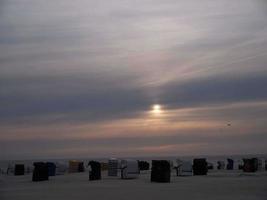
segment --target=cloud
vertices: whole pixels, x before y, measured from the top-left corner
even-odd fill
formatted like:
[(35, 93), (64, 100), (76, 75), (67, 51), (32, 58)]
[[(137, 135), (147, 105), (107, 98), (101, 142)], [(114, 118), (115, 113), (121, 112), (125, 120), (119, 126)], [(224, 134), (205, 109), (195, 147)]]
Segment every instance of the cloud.
[[(55, 157), (74, 156), (87, 157), (91, 155), (96, 156), (114, 156), (155, 155), (155, 151), (159, 155), (187, 154), (208, 154), (212, 151), (215, 154), (230, 153), (239, 153), (266, 152), (266, 147), (265, 143), (267, 139), (266, 132), (267, 131), (265, 114), (267, 107), (266, 101), (264, 102), (254, 102), (238, 103), (201, 107), (164, 110), (162, 116), (153, 116), (149, 111), (135, 118), (116, 119), (104, 121), (100, 121), (96, 123), (91, 122), (67, 123), (53, 123), (48, 125), (44, 124), (34, 125), (30, 123), (23, 126), (11, 126), (2, 127), (2, 135), (0, 140), (2, 151), (2, 158), (7, 154), (15, 157), (22, 154), (37, 157)], [(20, 150), (16, 152), (11, 152), (12, 144)]]
[[(1, 156), (3, 157), (8, 153), (9, 155), (16, 156), (27, 153), (32, 152), (30, 156), (37, 158), (46, 156), (51, 158), (58, 157), (70, 157), (74, 156), (83, 157), (93, 157), (97, 156), (108, 157), (112, 155), (117, 156), (129, 156), (140, 155), (144, 156), (151, 155), (163, 155), (181, 155), (182, 152), (188, 155), (193, 154), (199, 155), (204, 154), (209, 154), (212, 152), (215, 154), (220, 154), (220, 150), (223, 149), (228, 148), (228, 153), (235, 154), (240, 153), (239, 149), (246, 150), (242, 153), (254, 153), (260, 150), (266, 151), (266, 146), (263, 145), (267, 140), (264, 133), (243, 134), (242, 137), (235, 135), (225, 135), (223, 134), (219, 135), (215, 134), (210, 136), (200, 135), (196, 137), (196, 133), (194, 134), (184, 134), (172, 136), (166, 136), (134, 137), (129, 138), (120, 136), (115, 138), (89, 139), (79, 139), (75, 140), (57, 139), (50, 140), (44, 139), (27, 140), (22, 142), (18, 139), (18, 140), (0, 142), (2, 149)], [(15, 153), (12, 148), (13, 144), (17, 146)]]
[[(24, 121), (33, 123), (37, 120), (43, 119), (51, 117), (51, 121), (60, 122), (57, 120), (68, 121), (96, 121), (137, 116), (150, 109), (150, 107), (156, 100), (161, 104), (173, 109), (216, 105), (228, 103), (262, 101), (267, 100), (266, 92), (267, 76), (264, 74), (253, 74), (255, 75), (238, 76), (234, 75), (212, 77), (190, 80), (183, 82), (171, 82), (160, 87), (156, 87), (144, 86), (140, 87), (126, 86), (132, 78), (124, 77), (115, 78), (110, 80), (105, 77), (101, 79), (92, 79), (83, 77), (75, 79), (74, 77), (42, 77), (31, 80), (29, 79), (1, 80), (2, 84), (1, 97), (3, 105), (0, 114), (1, 123), (19, 123)], [(157, 95), (151, 96), (147, 94), (154, 90)], [(120, 86), (119, 82), (126, 82)]]
[(210, 77), (203, 79), (190, 80), (190, 81), (183, 83), (170, 83), (169, 85), (162, 87), (161, 94), (163, 101), (166, 101), (166, 104), (171, 105), (183, 107), (186, 106), (206, 105), (227, 102), (234, 102), (247, 101), (264, 100), (267, 98), (266, 93), (264, 85), (266, 84), (266, 78), (265, 74), (258, 75), (254, 75), (250, 74), (245, 76), (231, 75)]
[[(59, 138), (75, 139), (78, 145), (81, 138), (91, 137), (98, 144), (97, 134), (105, 143), (101, 144), (102, 150), (90, 143), (90, 150), (94, 152), (110, 152), (112, 148), (118, 153), (124, 144), (134, 144), (127, 154), (141, 153), (143, 149), (152, 152), (159, 145), (164, 153), (176, 149), (187, 154), (186, 148), (201, 149), (206, 153), (209, 142), (215, 147), (221, 145), (217, 150), (227, 151), (223, 144), (239, 144), (240, 153), (246, 148), (237, 139), (214, 137), (210, 134), (226, 129), (224, 124), (233, 123), (231, 135), (242, 139), (239, 133), (250, 135), (244, 144), (253, 146), (258, 143), (260, 152), (262, 143), (258, 140), (266, 132), (265, 115), (267, 96), (267, 75), (266, 70), (267, 26), (264, 2), (245, 0), (235, 1), (205, 0), (201, 2), (178, 0), (149, 0), (125, 1), (117, 0), (110, 2), (105, 0), (95, 1), (73, 1), (46, 3), (31, 0), (26, 2), (3, 2), (0, 11), (0, 103), (0, 122), (2, 141), (22, 140), (21, 152), (34, 151), (42, 142), (50, 148), (47, 141), (55, 141), (51, 148), (47, 150), (47, 155), (56, 151), (56, 144), (61, 145), (58, 156), (70, 149), (76, 152), (87, 152), (85, 143), (80, 149), (69, 141), (64, 145)], [(148, 113), (154, 103), (161, 104), (165, 111), (161, 117), (155, 118)], [(125, 135), (139, 137), (135, 139), (125, 138)], [(253, 128), (258, 136), (253, 140)], [(199, 130), (203, 135), (195, 135)], [(36, 145), (29, 146), (35, 141)]]

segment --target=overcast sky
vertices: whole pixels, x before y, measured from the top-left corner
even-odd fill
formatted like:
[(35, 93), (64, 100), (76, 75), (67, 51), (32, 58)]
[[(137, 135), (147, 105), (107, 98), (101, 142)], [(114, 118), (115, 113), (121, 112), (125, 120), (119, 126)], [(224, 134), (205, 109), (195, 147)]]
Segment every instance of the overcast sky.
[[(0, 159), (72, 157), (91, 157), (173, 155), (229, 154), (267, 153), (267, 3), (263, 0), (90, 0), (53, 0), (48, 1), (36, 0), (0, 0)], [(159, 104), (162, 108), (157, 112), (153, 111), (153, 104)]]

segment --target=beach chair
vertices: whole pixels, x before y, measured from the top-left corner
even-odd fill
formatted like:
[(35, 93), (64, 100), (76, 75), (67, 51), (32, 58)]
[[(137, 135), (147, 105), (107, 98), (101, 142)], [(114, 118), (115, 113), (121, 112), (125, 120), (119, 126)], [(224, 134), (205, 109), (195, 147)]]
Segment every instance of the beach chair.
[(237, 164), (237, 169), (239, 170), (243, 170), (243, 164), (244, 166), (243, 161), (243, 160), (238, 159), (236, 162)]
[(72, 160), (70, 161), (69, 162), (69, 173), (71, 173), (84, 172), (84, 163), (80, 161)]
[(208, 161), (207, 166), (208, 170), (213, 170), (214, 168), (213, 164), (209, 162)]
[(225, 169), (225, 162), (223, 161), (218, 161), (217, 164), (217, 168), (218, 170), (222, 170)]
[(117, 176), (118, 174), (118, 170), (120, 166), (119, 165), (119, 160), (114, 158), (113, 158), (109, 160), (108, 163), (108, 176)]
[(233, 170), (234, 166), (234, 160), (229, 158), (227, 160), (228, 164), (227, 162), (227, 168), (226, 166), (227, 170)]
[(28, 174), (32, 173), (34, 168), (35, 167), (31, 166), (27, 165), (26, 167), (25, 165), (25, 173)]
[(84, 164), (83, 162), (79, 162), (78, 167), (78, 172), (84, 172), (85, 171)]
[(104, 162), (99, 163), (101, 164), (101, 171), (107, 171), (108, 169), (108, 163)]
[(139, 170), (142, 171), (149, 170), (150, 166), (150, 164), (146, 161), (138, 161)]
[(89, 179), (90, 181), (95, 180), (100, 180), (101, 178), (101, 163), (100, 163), (96, 161), (91, 161), (88, 163), (89, 169)]
[(24, 164), (15, 164), (14, 174), (15, 176), (24, 175), (25, 171), (25, 169)]
[(192, 176), (193, 172), (192, 163), (189, 161), (183, 161), (181, 168), (181, 176)]
[(193, 170), (192, 163), (189, 161), (181, 161), (183, 162), (179, 164), (181, 165), (177, 165), (179, 166), (178, 169), (177, 176), (192, 176), (193, 174)]
[(56, 175), (62, 175), (66, 173), (68, 168), (67, 165), (61, 162), (56, 162), (55, 166), (56, 164)]
[(165, 160), (152, 160), (151, 178), (151, 182), (158, 182), (165, 183), (170, 182), (171, 167), (169, 161)]
[(55, 163), (51, 162), (47, 162), (48, 170), (48, 175), (51, 176), (55, 176), (56, 174), (56, 167)]
[(41, 162), (35, 162), (34, 165), (34, 169), (32, 179), (32, 181), (36, 182), (40, 181), (44, 181), (49, 179), (48, 172), (48, 167), (47, 163)]
[(6, 170), (6, 174), (15, 174), (15, 166), (11, 164), (8, 164), (8, 166)]
[(243, 171), (246, 172), (256, 172), (258, 169), (258, 159), (256, 158), (252, 158), (248, 159), (243, 159), (244, 164), (243, 167)]
[(182, 173), (182, 165), (183, 161), (179, 159), (177, 159), (176, 162), (176, 166), (172, 167), (176, 170), (176, 176), (180, 176)]
[(121, 167), (120, 165), (121, 173), (121, 178), (124, 179), (133, 179), (138, 177), (140, 173), (139, 167), (138, 165), (138, 161), (136, 160), (121, 160)]
[(193, 162), (193, 174), (196, 175), (207, 175), (208, 170), (207, 166), (207, 162), (205, 158), (201, 158), (197, 159), (194, 159)]
[(259, 171), (263, 170), (263, 163), (262, 159), (258, 158), (258, 167), (257, 167)]
[(192, 176), (193, 171), (192, 164), (190, 161), (184, 161), (177, 159), (176, 162), (177, 162), (177, 166), (173, 168), (176, 170), (176, 175), (179, 176)]

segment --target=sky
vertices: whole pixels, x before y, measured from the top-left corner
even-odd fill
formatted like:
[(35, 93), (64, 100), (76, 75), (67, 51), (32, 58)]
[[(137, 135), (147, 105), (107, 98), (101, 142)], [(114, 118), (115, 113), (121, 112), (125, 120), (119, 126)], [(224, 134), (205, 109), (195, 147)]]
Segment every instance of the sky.
[(265, 0), (114, 0), (47, 0), (0, 0), (0, 159), (64, 158), (73, 157), (123, 157), (128, 156), (207, 155), (267, 153), (267, 4)]

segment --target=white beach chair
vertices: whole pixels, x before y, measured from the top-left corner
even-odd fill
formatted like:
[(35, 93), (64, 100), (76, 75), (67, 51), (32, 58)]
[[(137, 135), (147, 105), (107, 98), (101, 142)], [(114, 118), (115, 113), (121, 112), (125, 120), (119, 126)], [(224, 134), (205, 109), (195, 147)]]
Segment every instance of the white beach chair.
[(140, 172), (138, 164), (138, 161), (136, 160), (122, 160), (121, 163), (121, 178), (124, 179), (130, 179), (137, 178), (139, 176)]
[(181, 168), (181, 176), (192, 176), (193, 172), (192, 163), (189, 161), (183, 161)]
[(177, 176), (192, 176), (193, 171), (192, 167), (192, 163), (189, 161), (184, 161), (177, 159), (176, 162), (177, 162), (177, 166), (175, 167), (177, 174)]

